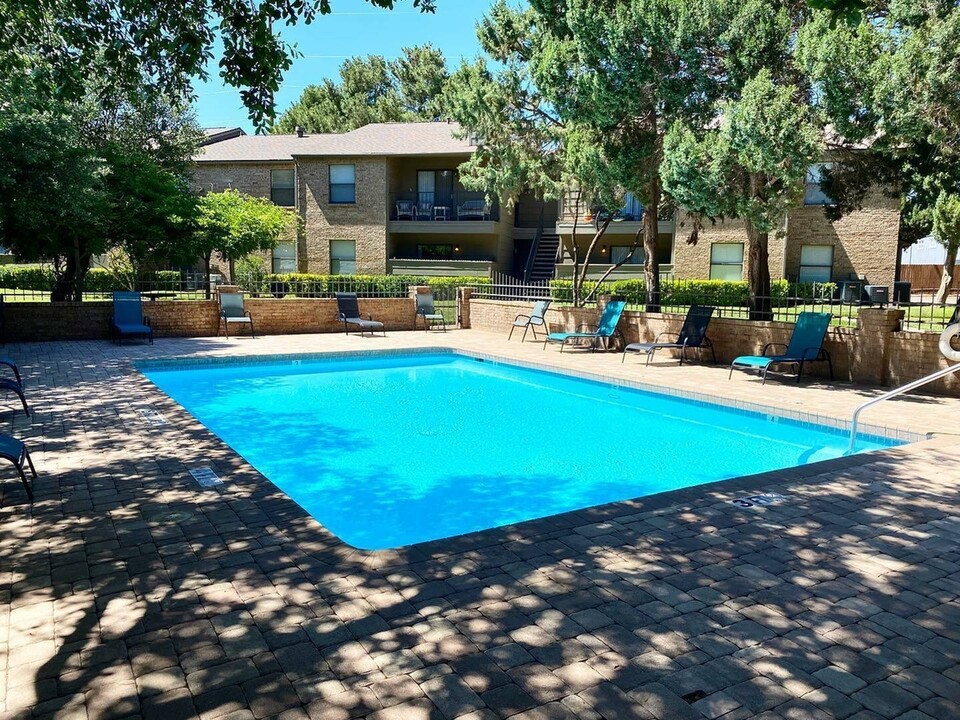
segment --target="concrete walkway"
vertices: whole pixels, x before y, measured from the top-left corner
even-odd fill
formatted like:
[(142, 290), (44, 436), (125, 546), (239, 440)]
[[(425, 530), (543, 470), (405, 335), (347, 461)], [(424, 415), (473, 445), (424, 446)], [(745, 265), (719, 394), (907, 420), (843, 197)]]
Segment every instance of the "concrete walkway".
[[(12, 474), (2, 485), (0, 543), (0, 707), (5, 717), (110, 718), (453, 719), (648, 718), (960, 718), (960, 400), (916, 396), (882, 404), (865, 415), (866, 422), (914, 437), (934, 432), (934, 439), (880, 453), (654, 496), (392, 552), (364, 553), (345, 546), (133, 369), (131, 358), (298, 353), (446, 345), (749, 406), (763, 405), (790, 416), (842, 424), (857, 404), (881, 391), (820, 382), (758, 381), (742, 373), (728, 382), (725, 369), (663, 362), (649, 368), (609, 354), (568, 353), (472, 331), (446, 333), (394, 333), (385, 339), (333, 336), (158, 340), (154, 346), (83, 342), (7, 346), (19, 361), (34, 414), (27, 419), (6, 396), (5, 431), (27, 440), (40, 473), (32, 508)], [(767, 507), (738, 508), (727, 500), (764, 491), (780, 492), (787, 500)], [(203, 491), (186, 471), (210, 465), (226, 482)]]

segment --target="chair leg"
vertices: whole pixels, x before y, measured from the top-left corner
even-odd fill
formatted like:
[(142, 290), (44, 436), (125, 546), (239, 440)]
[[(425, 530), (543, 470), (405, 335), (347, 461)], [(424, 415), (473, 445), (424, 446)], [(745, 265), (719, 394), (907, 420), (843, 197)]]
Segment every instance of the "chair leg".
[(255, 339), (255, 331), (253, 321), (252, 323), (252, 319), (250, 323), (251, 333), (251, 337)]
[(828, 367), (831, 381), (835, 380), (834, 376), (834, 372), (832, 366), (832, 362), (831, 357), (829, 352), (825, 350), (822, 350), (828, 363)]
[[(514, 325), (512, 325), (510, 331), (508, 335), (508, 341), (512, 338), (512, 334), (516, 326)], [(525, 337), (526, 331), (526, 330), (525, 330), (524, 335)]]
[(16, 467), (22, 483), (27, 495), (29, 501), (32, 503), (34, 499), (33, 491), (28, 481), (21, 465), (14, 463), (15, 467)]
[(732, 378), (732, 374), (733, 370), (735, 367), (735, 363), (732, 363), (730, 367), (730, 370), (728, 374), (728, 380)]
[(799, 363), (797, 373), (796, 383), (799, 385), (803, 369), (804, 363), (803, 359)]

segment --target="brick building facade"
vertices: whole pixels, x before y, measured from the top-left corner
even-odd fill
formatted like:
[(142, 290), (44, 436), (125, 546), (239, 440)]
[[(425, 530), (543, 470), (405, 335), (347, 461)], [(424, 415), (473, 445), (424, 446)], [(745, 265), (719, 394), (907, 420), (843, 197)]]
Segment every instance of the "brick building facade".
[[(596, 228), (590, 212), (563, 201), (540, 212), (542, 204), (523, 196), (515, 208), (503, 208), (461, 185), (456, 170), (476, 148), (452, 123), (376, 123), (348, 133), (332, 135), (236, 136), (204, 146), (195, 159), (194, 186), (198, 192), (233, 188), (293, 207), (303, 220), (304, 232), (298, 243), (283, 243), (269, 260), (273, 270), (324, 273), (458, 275), (523, 274), (538, 225), (544, 222), (543, 233), (560, 235), (554, 275), (569, 275), (572, 269), (573, 215), (578, 212), (576, 239), (582, 257)], [(869, 195), (862, 209), (834, 222), (826, 219), (815, 167), (811, 169), (803, 204), (792, 209), (770, 241), (770, 276), (797, 281), (863, 279), (872, 284), (890, 286), (895, 278), (898, 247), (899, 202), (878, 190)], [(689, 244), (691, 219), (681, 212), (677, 217), (661, 219), (658, 252), (662, 271), (679, 279), (739, 279), (748, 277), (746, 237), (742, 222), (733, 220), (705, 225), (696, 244)], [(642, 207), (629, 196), (618, 222), (612, 224), (590, 258), (596, 275), (627, 254), (641, 225)], [(612, 275), (617, 278), (642, 277), (642, 251)]]

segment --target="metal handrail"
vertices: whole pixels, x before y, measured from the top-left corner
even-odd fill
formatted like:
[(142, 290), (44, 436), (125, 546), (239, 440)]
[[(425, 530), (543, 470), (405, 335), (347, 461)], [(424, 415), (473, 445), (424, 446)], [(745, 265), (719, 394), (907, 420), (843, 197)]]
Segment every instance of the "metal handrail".
[(895, 397), (915, 389), (960, 370), (960, 364), (956, 364), (919, 379), (900, 387), (896, 388), (866, 402), (857, 407), (852, 416), (851, 423), (850, 440), (847, 453), (851, 455), (854, 451), (860, 413), (867, 408), (885, 400)]

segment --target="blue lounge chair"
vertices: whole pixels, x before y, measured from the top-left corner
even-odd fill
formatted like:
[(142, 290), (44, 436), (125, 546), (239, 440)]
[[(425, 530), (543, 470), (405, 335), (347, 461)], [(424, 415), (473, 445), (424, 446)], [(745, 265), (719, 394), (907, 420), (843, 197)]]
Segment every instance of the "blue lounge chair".
[(422, 318), (425, 331), (429, 330), (435, 322), (439, 322), (442, 326), (444, 333), (446, 330), (445, 319), (442, 313), (436, 312), (434, 301), (434, 297), (432, 293), (416, 293), (416, 310), (414, 322), (414, 331), (416, 328), (417, 318)]
[(344, 323), (345, 333), (349, 335), (349, 326), (354, 325), (360, 328), (361, 335), (368, 330), (373, 334), (375, 330), (380, 330), (385, 337), (384, 323), (373, 320), (371, 315), (367, 314), (366, 319), (360, 313), (357, 293), (336, 293), (336, 298), (338, 309), (338, 319)]
[(581, 326), (576, 332), (558, 333), (549, 333), (544, 340), (544, 350), (549, 342), (557, 342), (561, 344), (561, 354), (567, 342), (583, 340), (591, 340), (591, 351), (596, 350), (597, 340), (613, 338), (618, 332), (617, 328), (621, 315), (627, 303), (623, 300), (610, 300), (605, 307), (597, 327), (590, 332), (583, 329), (591, 326)]
[(114, 342), (121, 344), (124, 336), (146, 337), (152, 345), (153, 341), (153, 330), (149, 318), (143, 315), (141, 294), (137, 292), (113, 292), (113, 317), (111, 327), (111, 334)]
[(536, 327), (546, 327), (545, 318), (545, 314), (551, 302), (550, 300), (545, 300), (536, 302), (530, 314), (518, 314), (513, 323), (508, 338), (509, 341), (514, 330), (519, 327), (523, 327), (524, 331), (521, 340), (523, 343), (528, 329), (533, 330), (534, 339), (537, 340)]
[[(787, 363), (797, 366), (797, 383), (799, 384), (803, 369), (805, 363), (824, 361), (828, 363), (831, 381), (834, 377), (830, 353), (823, 348), (823, 342), (832, 317), (829, 313), (802, 312), (798, 317), (789, 344), (785, 346), (781, 343), (769, 343), (765, 345), (760, 356), (741, 356), (734, 359), (728, 377), (732, 377), (732, 373), (735, 368), (747, 370), (754, 369), (760, 371), (762, 378), (764, 384), (770, 366)], [(768, 355), (768, 351), (774, 347), (785, 347), (784, 353), (779, 355)]]
[[(220, 323), (223, 326), (225, 337), (229, 337), (229, 326), (231, 323), (243, 325), (249, 325), (251, 337), (255, 338), (254, 324), (250, 313), (244, 309), (244, 302), (242, 293), (236, 292), (224, 293), (226, 292), (219, 293), (220, 315)], [(218, 324), (218, 337), (221, 328)]]
[(646, 365), (649, 365), (656, 351), (660, 349), (679, 349), (680, 366), (685, 361), (687, 348), (696, 348), (702, 359), (702, 351), (704, 347), (710, 349), (713, 361), (716, 364), (716, 357), (713, 345), (706, 334), (709, 323), (715, 308), (708, 306), (700, 306), (694, 305), (689, 309), (680, 333), (675, 335), (676, 339), (670, 342), (661, 342), (662, 338), (675, 334), (665, 332), (658, 334), (653, 343), (633, 343), (626, 346), (623, 351), (622, 362), (625, 358), (627, 351), (641, 352), (646, 354)]
[(0, 459), (8, 460), (15, 466), (30, 502), (34, 499), (31, 482), (27, 478), (24, 469), (24, 462), (26, 462), (34, 479), (38, 476), (25, 445), (19, 440), (8, 435), (0, 434)]

